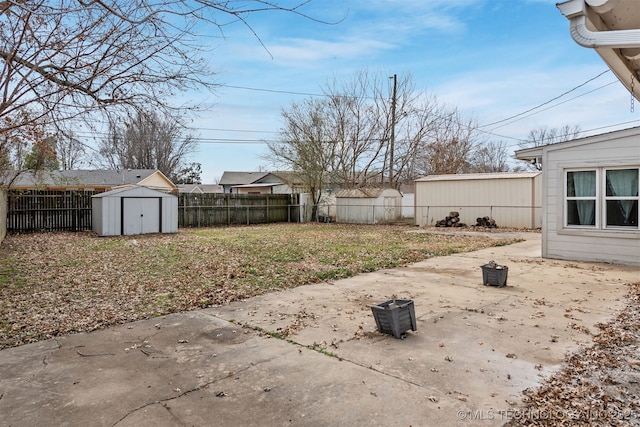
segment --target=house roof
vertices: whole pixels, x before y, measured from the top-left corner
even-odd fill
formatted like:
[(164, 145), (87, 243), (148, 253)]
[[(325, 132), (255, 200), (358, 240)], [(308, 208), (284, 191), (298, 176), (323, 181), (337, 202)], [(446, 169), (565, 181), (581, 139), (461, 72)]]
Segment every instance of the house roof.
[(636, 99), (640, 100), (640, 8), (637, 0), (570, 0), (557, 4), (558, 9), (570, 20), (570, 31), (574, 40), (581, 46), (595, 49), (619, 80), (633, 95)]
[(541, 172), (537, 171), (535, 172), (510, 172), (488, 173), (460, 174), (431, 175), (415, 180), (416, 182), (439, 181), (450, 181), (473, 180), (482, 180), (505, 179), (531, 179), (541, 174)]
[(250, 184), (255, 182), (259, 180), (269, 174), (268, 172), (245, 172), (229, 171), (225, 171), (222, 176), (219, 183), (221, 185), (233, 185)]
[(234, 185), (231, 187), (236, 188), (258, 188), (262, 187), (266, 188), (269, 187), (273, 187), (281, 185), (284, 185), (281, 183), (249, 183), (251, 184), (246, 184)]
[(75, 187), (79, 186), (90, 187), (112, 187), (120, 185), (133, 184), (137, 184), (160, 171), (145, 169), (128, 169), (124, 170), (88, 170), (40, 171), (35, 173), (30, 171), (26, 171), (20, 172), (16, 179), (10, 185), (15, 188), (52, 187)]
[(587, 144), (629, 136), (636, 136), (640, 137), (640, 126), (596, 135), (594, 135), (567, 141), (519, 150), (515, 151), (515, 158), (521, 160), (530, 161), (542, 156), (545, 150), (556, 150), (577, 147)]

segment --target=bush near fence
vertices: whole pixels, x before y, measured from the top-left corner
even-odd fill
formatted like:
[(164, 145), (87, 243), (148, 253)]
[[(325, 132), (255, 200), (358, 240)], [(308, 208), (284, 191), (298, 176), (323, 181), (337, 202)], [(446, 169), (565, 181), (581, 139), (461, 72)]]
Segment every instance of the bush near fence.
[[(281, 222), (300, 222), (299, 194), (279, 194), (247, 195), (231, 194), (179, 194), (178, 199), (178, 219), (179, 227), (204, 227), (222, 225), (235, 225), (258, 224)], [(31, 191), (9, 191), (7, 196), (6, 211), (7, 232), (56, 231), (92, 231), (92, 206), (91, 197), (97, 192), (89, 191), (61, 191), (33, 190)]]

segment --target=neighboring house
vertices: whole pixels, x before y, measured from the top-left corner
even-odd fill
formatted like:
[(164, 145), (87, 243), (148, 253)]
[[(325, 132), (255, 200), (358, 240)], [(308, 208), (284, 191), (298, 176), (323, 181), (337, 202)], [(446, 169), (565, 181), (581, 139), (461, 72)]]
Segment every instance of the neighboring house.
[(219, 194), (224, 193), (223, 186), (216, 184), (178, 184), (178, 190), (179, 194)]
[(336, 211), (335, 221), (339, 223), (364, 224), (368, 224), (391, 223), (400, 220), (402, 216), (402, 194), (397, 189), (383, 188), (361, 188), (359, 189), (347, 189), (338, 191), (335, 195)]
[(233, 172), (225, 171), (220, 180), (220, 184), (223, 188), (225, 193), (250, 194), (295, 194), (307, 192), (306, 187), (294, 172)]
[(517, 159), (542, 163), (543, 185), (542, 257), (548, 258), (615, 263), (640, 266), (640, 230), (639, 223), (640, 127), (538, 147), (515, 151)]
[(177, 193), (177, 188), (160, 170), (136, 169), (126, 169), (122, 170), (90, 170), (40, 171), (36, 172), (28, 171), (22, 171), (13, 179), (4, 178), (5, 184), (11, 190), (27, 191), (32, 190), (52, 190), (59, 191), (78, 190), (99, 192), (108, 191), (123, 185), (139, 185), (165, 192)]
[(640, 100), (640, 6), (637, 0), (569, 0), (556, 5), (570, 22), (570, 33), (574, 40), (581, 46), (594, 49), (601, 57), (624, 86), (632, 93), (635, 98)]
[(415, 224), (419, 226), (430, 226), (443, 219), (453, 211), (459, 212), (462, 223), (469, 225), (476, 224), (476, 218), (488, 216), (493, 218), (499, 227), (538, 228), (542, 226), (541, 210), (542, 198), (541, 189), (542, 177), (540, 172), (503, 172), (497, 173), (431, 175), (415, 180)]

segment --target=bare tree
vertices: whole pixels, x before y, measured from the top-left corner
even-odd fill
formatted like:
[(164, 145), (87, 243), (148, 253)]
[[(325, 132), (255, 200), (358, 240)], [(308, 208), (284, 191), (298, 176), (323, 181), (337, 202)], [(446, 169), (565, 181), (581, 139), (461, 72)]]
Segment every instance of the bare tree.
[(115, 169), (120, 168), (143, 169), (158, 169), (171, 179), (177, 181), (181, 172), (186, 166), (187, 157), (197, 149), (197, 142), (192, 135), (182, 135), (183, 128), (175, 118), (168, 116), (162, 117), (155, 113), (139, 112), (134, 119), (122, 125), (111, 124), (108, 137), (101, 141), (99, 151), (108, 167)]
[(526, 142), (523, 142), (518, 145), (524, 148), (536, 147), (555, 143), (567, 141), (578, 138), (581, 131), (579, 124), (575, 126), (565, 125), (559, 128), (548, 128), (544, 127), (536, 129), (530, 131)]
[(506, 142), (502, 141), (497, 142), (492, 141), (485, 144), (478, 144), (470, 155), (469, 162), (469, 172), (476, 173), (509, 172), (510, 168), (508, 163), (509, 153)]
[(269, 153), (266, 157), (275, 165), (281, 165), (296, 172), (301, 180), (305, 183), (313, 197), (313, 208), (312, 217), (316, 217), (318, 204), (322, 195), (321, 192), (331, 173), (336, 158), (335, 153), (337, 142), (334, 138), (339, 132), (327, 118), (329, 114), (327, 110), (331, 104), (324, 99), (308, 99), (298, 103), (293, 103), (288, 111), (282, 111), (284, 126), (281, 132), (282, 142), (274, 142), (268, 143)]
[(437, 120), (428, 131), (419, 146), (419, 150), (416, 156), (414, 170), (418, 175), (445, 174), (452, 174), (461, 173), (467, 165), (468, 159), (475, 145), (477, 137), (475, 130), (477, 126), (474, 119), (467, 119), (455, 108), (441, 107), (437, 112)]
[[(405, 76), (396, 81), (395, 75), (393, 89), (387, 76), (360, 71), (350, 81), (342, 82), (335, 79), (323, 88), (326, 97), (293, 104), (290, 109), (282, 112), (284, 123), (281, 142), (269, 144), (270, 158), (273, 162), (316, 177), (330, 178), (332, 182), (345, 188), (354, 188), (373, 185), (389, 185), (397, 189), (403, 180), (414, 179), (418, 176), (431, 173), (458, 173), (464, 167), (475, 141), (475, 122), (463, 117), (458, 110), (441, 104), (432, 96), (414, 90), (411, 76)], [(396, 110), (394, 115), (392, 111), (394, 105)]]
[(56, 136), (56, 152), (59, 165), (62, 170), (73, 170), (79, 168), (87, 163), (87, 156), (86, 152), (88, 147), (75, 137), (73, 133), (61, 133)]
[[(565, 125), (559, 128), (549, 128), (543, 127), (536, 129), (530, 131), (527, 141), (517, 144), (522, 148), (529, 148), (542, 146), (567, 141), (578, 138), (581, 132), (581, 129), (579, 125), (572, 126), (568, 125)], [(541, 164), (532, 164), (527, 163), (527, 167), (541, 170), (542, 166)]]
[(260, 40), (247, 21), (249, 14), (273, 11), (289, 12), (309, 18), (300, 9), (308, 0), (287, 8), (266, 0), (249, 0), (242, 2), (206, 0), (161, 0), (150, 2), (146, 0), (25, 0), (21, 1), (0, 1), (0, 134), (5, 144), (13, 143), (14, 138), (7, 138), (10, 132), (35, 123), (45, 129), (60, 128), (82, 118), (88, 127), (99, 121), (115, 122), (121, 117), (133, 116), (132, 111), (155, 110), (165, 112), (177, 107), (169, 103), (174, 94), (192, 88), (215, 89), (214, 75), (206, 58), (210, 55), (198, 40), (198, 32), (204, 28), (215, 28), (223, 37), (222, 28), (231, 22), (240, 22)]

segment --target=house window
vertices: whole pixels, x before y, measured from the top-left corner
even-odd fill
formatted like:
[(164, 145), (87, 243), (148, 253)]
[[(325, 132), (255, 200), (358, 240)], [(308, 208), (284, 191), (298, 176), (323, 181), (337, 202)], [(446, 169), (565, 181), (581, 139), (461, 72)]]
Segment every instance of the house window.
[(589, 170), (587, 171), (573, 171), (567, 172), (567, 191), (566, 195), (567, 209), (567, 226), (590, 226), (592, 227), (596, 225), (596, 199), (597, 195), (596, 170)]
[(638, 228), (639, 176), (639, 169), (616, 169), (614, 170), (606, 170), (606, 194), (605, 198), (606, 208), (606, 227), (629, 227)]
[(598, 168), (587, 170), (570, 170), (565, 173), (565, 225), (570, 228), (621, 229), (638, 229), (639, 218), (638, 207), (640, 201), (639, 196), (639, 186), (640, 169), (636, 168), (617, 169)]

